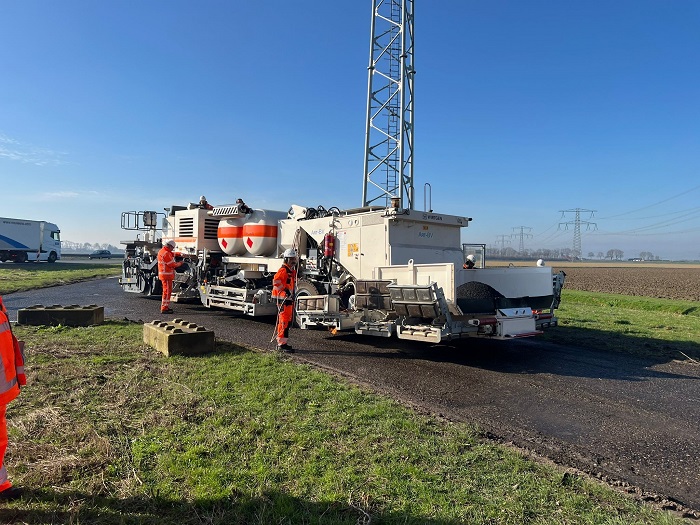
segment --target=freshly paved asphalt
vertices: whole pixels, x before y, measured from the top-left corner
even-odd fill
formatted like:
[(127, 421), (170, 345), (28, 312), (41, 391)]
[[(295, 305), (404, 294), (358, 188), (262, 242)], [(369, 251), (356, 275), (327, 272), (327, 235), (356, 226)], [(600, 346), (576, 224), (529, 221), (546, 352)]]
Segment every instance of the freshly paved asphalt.
[[(514, 445), (565, 466), (579, 469), (649, 500), (682, 510), (700, 510), (700, 364), (685, 361), (654, 360), (600, 352), (593, 348), (569, 348), (532, 340), (505, 342), (469, 340), (449, 345), (412, 344), (395, 339), (371, 338), (350, 334), (333, 336), (325, 331), (293, 329), (289, 339), (298, 350), (293, 358), (330, 370), (426, 411), (456, 420), (474, 422), (494, 439)], [(107, 318), (149, 322), (160, 317), (158, 300), (122, 292), (115, 278), (9, 294), (3, 298), (14, 321), (17, 309), (37, 304), (96, 304), (104, 307)], [(174, 304), (174, 315), (214, 330), (218, 338), (265, 350), (272, 350), (273, 321), (245, 318), (236, 314), (192, 304)]]

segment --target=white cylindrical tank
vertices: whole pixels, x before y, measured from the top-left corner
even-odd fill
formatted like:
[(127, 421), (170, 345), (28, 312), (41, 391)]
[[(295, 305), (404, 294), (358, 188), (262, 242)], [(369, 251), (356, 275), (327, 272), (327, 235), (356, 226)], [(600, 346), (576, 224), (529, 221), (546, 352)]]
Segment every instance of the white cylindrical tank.
[(277, 251), (278, 241), (278, 221), (287, 217), (287, 212), (267, 210), (255, 209), (247, 216), (242, 228), (242, 241), (245, 248), (249, 254), (257, 256), (275, 256)]
[(228, 255), (242, 255), (246, 254), (246, 250), (243, 239), (243, 226), (245, 222), (246, 218), (233, 218), (231, 219), (225, 219), (220, 221), (217, 230), (217, 236), (219, 245), (223, 252)]

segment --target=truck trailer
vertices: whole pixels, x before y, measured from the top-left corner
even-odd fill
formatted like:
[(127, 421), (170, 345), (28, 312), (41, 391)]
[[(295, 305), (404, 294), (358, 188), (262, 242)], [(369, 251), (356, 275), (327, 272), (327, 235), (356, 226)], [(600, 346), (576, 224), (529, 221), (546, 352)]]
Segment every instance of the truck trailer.
[(61, 258), (61, 250), (60, 231), (57, 225), (49, 222), (10, 218), (0, 218), (0, 261), (4, 262), (9, 260), (17, 263), (46, 261), (50, 263), (54, 263)]
[[(156, 257), (164, 241), (175, 240), (177, 258), (185, 262), (176, 272), (172, 301), (200, 301), (205, 307), (227, 309), (249, 316), (270, 316), (273, 320), (278, 310), (271, 293), (273, 277), (282, 264), (281, 254), (288, 248), (295, 248), (300, 255), (295, 304), (296, 323), (301, 329), (324, 327), (332, 331), (353, 331), (359, 334), (433, 342), (473, 337), (508, 339), (533, 336), (558, 323), (554, 313), (559, 304), (565, 274), (541, 265), (497, 267), (485, 267), (483, 245), (467, 245), (460, 242), (462, 229), (468, 227), (471, 218), (388, 206), (371, 206), (348, 210), (292, 205), (287, 212), (250, 208), (240, 199), (234, 204), (205, 209), (192, 205), (167, 208), (167, 215), (154, 212), (123, 212), (122, 228), (141, 231), (136, 240), (122, 242), (126, 247), (120, 284), (125, 291), (151, 295), (160, 294)], [(471, 253), (480, 264), (470, 269), (463, 268), (465, 257)]]

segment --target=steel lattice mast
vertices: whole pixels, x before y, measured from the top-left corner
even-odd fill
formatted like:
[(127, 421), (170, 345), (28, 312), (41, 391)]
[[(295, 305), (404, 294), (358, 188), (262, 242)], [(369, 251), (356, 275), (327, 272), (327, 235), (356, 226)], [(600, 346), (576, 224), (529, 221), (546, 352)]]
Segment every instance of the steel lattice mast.
[(559, 224), (559, 227), (564, 226), (568, 230), (568, 225), (573, 224), (574, 226), (573, 250), (572, 254), (574, 258), (582, 259), (581, 230), (581, 224), (585, 225), (587, 230), (588, 229), (592, 228), (597, 229), (597, 224), (592, 222), (581, 219), (581, 212), (590, 213), (591, 219), (596, 210), (590, 210), (578, 208), (574, 209), (564, 210), (560, 210), (563, 218), (570, 213), (574, 213), (575, 217), (573, 221), (564, 222)]
[(414, 209), (413, 161), (414, 99), (414, 0), (373, 0), (369, 65), (363, 197), (363, 206), (377, 204), (389, 206), (391, 198), (398, 198), (401, 208)]

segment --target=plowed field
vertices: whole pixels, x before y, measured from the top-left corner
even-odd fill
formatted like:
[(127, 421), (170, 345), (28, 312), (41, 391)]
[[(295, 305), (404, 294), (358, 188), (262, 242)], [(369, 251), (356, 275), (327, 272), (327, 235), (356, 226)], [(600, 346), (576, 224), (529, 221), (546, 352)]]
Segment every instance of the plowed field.
[(700, 267), (603, 267), (583, 266), (579, 267), (559, 266), (552, 264), (556, 270), (563, 270), (566, 274), (564, 289), (617, 294), (683, 300), (700, 301)]

